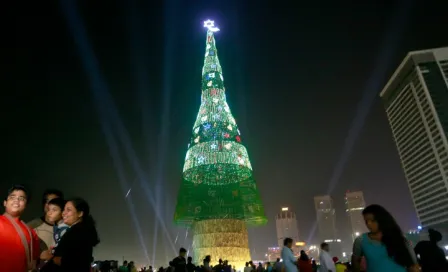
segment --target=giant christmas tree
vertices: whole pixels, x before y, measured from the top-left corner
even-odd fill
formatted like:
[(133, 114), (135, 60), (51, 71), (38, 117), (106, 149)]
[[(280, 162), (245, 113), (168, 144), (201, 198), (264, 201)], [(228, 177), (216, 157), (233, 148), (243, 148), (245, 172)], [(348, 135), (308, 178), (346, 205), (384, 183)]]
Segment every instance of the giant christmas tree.
[(243, 263), (251, 259), (248, 244), (247, 225), (252, 226), (262, 225), (267, 222), (253, 175), (252, 167), (238, 127), (226, 101), (222, 70), (217, 54), (214, 33), (219, 30), (214, 25), (213, 21), (208, 20), (204, 24), (207, 29), (207, 34), (205, 58), (202, 73), (202, 89), (201, 104), (188, 147), (183, 170), (183, 178), (179, 193), (174, 219), (175, 223), (192, 228), (194, 233), (193, 240), (193, 255), (196, 264), (201, 264), (206, 255), (211, 255), (213, 264), (220, 258), (229, 260), (229, 263), (239, 268), (245, 267)]

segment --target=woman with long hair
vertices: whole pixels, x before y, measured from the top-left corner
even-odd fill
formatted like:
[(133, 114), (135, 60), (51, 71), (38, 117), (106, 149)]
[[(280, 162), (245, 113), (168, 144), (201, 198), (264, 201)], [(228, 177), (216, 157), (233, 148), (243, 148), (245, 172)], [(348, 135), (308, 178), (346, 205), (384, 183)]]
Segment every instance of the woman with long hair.
[(354, 242), (352, 259), (353, 271), (360, 272), (360, 265), (362, 257), (365, 257), (368, 272), (393, 272), (420, 271), (414, 252), (410, 244), (403, 235), (403, 233), (393, 217), (386, 209), (379, 205), (370, 205), (362, 211), (366, 225), (370, 232), (362, 234)]
[(90, 272), (93, 259), (93, 248), (100, 242), (96, 228), (95, 222), (90, 213), (90, 208), (87, 202), (81, 198), (74, 198), (67, 201), (63, 213), (63, 222), (69, 226), (69, 228), (54, 249), (52, 260), (52, 269), (47, 271), (81, 272)]
[(312, 264), (311, 261), (308, 256), (303, 249), (300, 252), (300, 256), (298, 260), (298, 264), (299, 270), (301, 272), (313, 272)]

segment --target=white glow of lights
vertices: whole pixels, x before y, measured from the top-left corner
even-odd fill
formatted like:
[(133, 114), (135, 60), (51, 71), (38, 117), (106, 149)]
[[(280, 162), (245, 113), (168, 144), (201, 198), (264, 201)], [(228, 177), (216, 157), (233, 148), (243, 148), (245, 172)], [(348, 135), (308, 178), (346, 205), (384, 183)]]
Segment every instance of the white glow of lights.
[(288, 211), (288, 208), (287, 207), (283, 207), (282, 210), (283, 211)]
[(130, 193), (132, 188), (130, 188), (125, 196), (126, 199)]
[(215, 32), (219, 31), (219, 28), (215, 27), (214, 22), (215, 21), (209, 20), (205, 21), (204, 22), (204, 27), (209, 29), (210, 31)]

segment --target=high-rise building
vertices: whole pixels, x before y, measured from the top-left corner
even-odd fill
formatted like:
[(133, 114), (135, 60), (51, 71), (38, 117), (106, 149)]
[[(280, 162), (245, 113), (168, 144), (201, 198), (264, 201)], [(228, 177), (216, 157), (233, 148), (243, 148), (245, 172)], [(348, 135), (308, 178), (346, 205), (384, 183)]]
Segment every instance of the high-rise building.
[(435, 49), (410, 52), (396, 70), (383, 89), (380, 94), (384, 104), (403, 168), (418, 217), (423, 227), (433, 227), (439, 229), (448, 229), (448, 142), (447, 138), (448, 132), (448, 47)]
[(346, 211), (347, 216), (348, 216), (351, 228), (351, 235), (353, 240), (360, 235), (365, 232), (367, 232), (367, 230), (362, 213), (362, 211), (365, 207), (365, 203), (363, 193), (362, 191), (357, 191), (355, 192), (347, 192), (345, 197)]
[(285, 238), (292, 238), (295, 242), (299, 242), (299, 234), (296, 215), (294, 212), (290, 211), (288, 207), (283, 207), (279, 213), (275, 216), (276, 221), (277, 237), (279, 248), (283, 247), (283, 242)]
[(317, 218), (317, 225), (318, 229), (319, 237), (321, 241), (327, 240), (331, 240), (336, 239), (336, 226), (335, 222), (336, 220), (335, 215), (335, 211), (332, 198), (328, 195), (323, 196), (318, 196), (314, 197), (315, 206)]
[(332, 198), (328, 194), (323, 196), (318, 196), (314, 197), (315, 206), (317, 218), (317, 225), (319, 234), (320, 242), (327, 242), (330, 246), (330, 251), (332, 255), (341, 258), (342, 254), (342, 250), (341, 239), (337, 238), (336, 223), (336, 218), (335, 211)]

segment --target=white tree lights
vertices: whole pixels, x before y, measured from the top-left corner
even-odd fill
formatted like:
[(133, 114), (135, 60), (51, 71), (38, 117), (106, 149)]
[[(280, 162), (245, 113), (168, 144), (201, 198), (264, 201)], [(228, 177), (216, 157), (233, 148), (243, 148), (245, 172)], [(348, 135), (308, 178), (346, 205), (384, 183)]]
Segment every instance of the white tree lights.
[(209, 20), (205, 21), (204, 22), (204, 27), (213, 32), (215, 32), (219, 31), (219, 28), (215, 27), (214, 22), (215, 21)]

